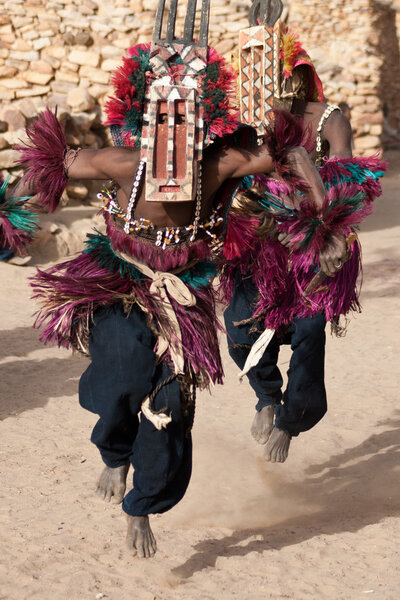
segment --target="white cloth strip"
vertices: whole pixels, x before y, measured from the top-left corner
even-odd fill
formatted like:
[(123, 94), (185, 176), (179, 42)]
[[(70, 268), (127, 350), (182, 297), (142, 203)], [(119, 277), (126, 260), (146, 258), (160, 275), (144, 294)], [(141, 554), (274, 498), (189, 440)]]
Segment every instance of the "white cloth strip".
[(274, 335), (275, 331), (274, 329), (265, 329), (264, 331), (252, 346), (249, 353), (244, 366), (242, 370), (238, 375), (240, 382), (241, 382), (250, 369), (258, 364), (265, 351), (268, 346)]

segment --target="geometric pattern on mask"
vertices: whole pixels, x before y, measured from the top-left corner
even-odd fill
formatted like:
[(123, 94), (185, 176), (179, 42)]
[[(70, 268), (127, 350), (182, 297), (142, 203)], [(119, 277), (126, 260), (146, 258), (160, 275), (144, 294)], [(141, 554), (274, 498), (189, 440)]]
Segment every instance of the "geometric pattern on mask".
[(240, 31), (239, 36), (240, 97), (240, 107), (241, 121), (256, 128), (258, 134), (263, 136), (266, 119), (266, 115), (273, 107), (274, 96), (279, 93), (279, 21), (273, 28), (262, 25), (254, 26)]
[[(196, 156), (196, 147), (199, 141), (196, 131), (196, 120), (195, 89), (186, 87), (163, 85), (152, 85), (150, 99), (144, 122), (142, 137), (141, 158), (146, 157), (146, 201), (191, 201), (193, 197), (193, 169)], [(174, 154), (177, 150), (175, 143), (175, 104), (176, 100), (184, 100), (186, 111), (185, 117), (186, 125), (186, 144), (184, 177), (174, 177)], [(163, 160), (165, 176), (156, 177), (155, 168), (157, 145), (157, 108), (160, 101), (166, 102), (167, 126), (167, 146), (161, 158), (158, 154), (158, 161)], [(179, 186), (179, 191), (160, 191), (161, 186), (170, 187)], [(202, 127), (202, 121), (198, 119), (197, 125)]]
[(207, 66), (207, 47), (191, 46), (186, 46), (178, 41), (164, 46), (159, 46), (152, 43), (150, 57), (153, 73), (158, 76), (167, 75), (169, 72), (169, 62), (175, 57), (179, 57), (180, 66), (182, 67), (184, 75), (191, 75), (196, 78), (202, 70)]
[[(201, 88), (200, 74), (207, 66), (207, 48), (196, 46), (186, 46), (177, 41), (168, 45), (162, 46), (152, 43), (150, 59), (154, 78), (147, 90), (142, 132), (141, 159), (147, 161), (146, 174), (146, 201), (168, 202), (191, 201), (194, 197), (193, 186), (197, 163), (202, 157), (203, 135), (203, 111), (199, 101), (199, 92)], [(166, 152), (162, 152), (161, 160), (165, 162), (165, 176), (160, 177), (155, 174), (155, 168), (157, 152), (157, 129), (158, 107), (161, 101), (165, 101), (168, 123)], [(186, 133), (184, 158), (180, 155), (180, 166), (184, 173), (182, 177), (173, 176), (176, 167), (176, 152), (182, 149), (176, 147), (175, 136), (176, 124), (175, 103), (180, 100), (185, 101), (185, 112)], [(175, 71), (171, 76), (171, 64), (175, 64)], [(170, 188), (169, 192), (164, 188)]]

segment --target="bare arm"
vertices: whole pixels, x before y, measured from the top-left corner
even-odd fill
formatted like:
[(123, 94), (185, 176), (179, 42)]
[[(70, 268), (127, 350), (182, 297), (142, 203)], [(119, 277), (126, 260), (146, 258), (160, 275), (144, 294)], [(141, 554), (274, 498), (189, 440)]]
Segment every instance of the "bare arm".
[(329, 142), (329, 158), (337, 157), (340, 158), (348, 158), (352, 157), (352, 131), (350, 121), (339, 111), (334, 111), (328, 119), (325, 126), (324, 135), (325, 139)]
[[(220, 176), (241, 177), (251, 174), (271, 172), (274, 168), (272, 159), (266, 147), (261, 146), (253, 151), (242, 152), (232, 149), (227, 150), (221, 161)], [(308, 187), (307, 195), (316, 205), (321, 207), (324, 200), (325, 190), (324, 185), (318, 171), (304, 148), (297, 147), (289, 149), (287, 159), (293, 174), (306, 182)], [(346, 259), (347, 250), (344, 236), (332, 235), (327, 241), (319, 256), (321, 268), (326, 275), (332, 276), (339, 270)], [(290, 246), (292, 236), (286, 233), (280, 233), (277, 238), (284, 246)]]
[[(340, 111), (334, 111), (329, 118), (325, 126), (324, 136), (329, 143), (330, 151), (330, 157), (350, 158), (352, 154), (351, 142), (352, 138), (351, 126), (349, 121)], [(343, 235), (335, 234), (331, 233), (319, 255), (321, 269), (327, 276), (334, 276), (338, 270), (340, 270), (347, 258), (347, 250), (346, 241)], [(278, 239), (286, 246), (290, 245), (290, 241), (291, 237), (286, 234), (279, 234)], [(305, 175), (302, 179), (309, 180), (310, 175)], [(320, 206), (322, 202), (318, 202), (319, 194), (315, 199)], [(305, 167), (299, 166), (299, 170)], [(313, 192), (314, 188), (309, 191)]]
[[(266, 144), (248, 149), (226, 147), (220, 148), (216, 152), (212, 150), (205, 157), (204, 165), (206, 169), (206, 173), (214, 178), (218, 188), (225, 180), (232, 178), (239, 178), (249, 175), (273, 172), (275, 168), (274, 161)], [(322, 204), (324, 193), (324, 187), (318, 172), (304, 148), (296, 147), (288, 150), (286, 160), (293, 174), (306, 182), (311, 197), (318, 205)]]
[[(352, 158), (352, 132), (349, 120), (339, 111), (334, 111), (329, 118), (325, 126), (324, 136), (329, 143), (329, 158)], [(319, 258), (322, 271), (327, 275), (333, 277), (339, 269), (340, 270), (347, 258), (347, 247), (344, 235), (332, 233), (320, 253)]]
[(324, 185), (317, 169), (311, 160), (306, 150), (302, 147), (297, 147), (295, 148), (291, 148), (288, 153), (288, 162), (294, 175), (298, 177), (306, 183), (307, 187), (307, 196), (318, 206), (322, 206), (325, 193)]
[[(98, 150), (84, 149), (80, 151), (69, 166), (67, 175), (69, 179), (80, 179), (103, 180), (113, 179), (121, 184), (126, 180), (132, 179), (137, 167), (139, 151), (132, 148), (117, 148), (113, 147)], [(36, 192), (34, 180), (28, 180), (24, 176), (13, 189), (8, 191), (8, 195), (21, 196), (33, 196)]]
[(133, 178), (137, 166), (139, 151), (136, 149), (127, 147), (121, 148), (111, 147), (98, 150), (85, 149), (80, 151), (68, 169), (68, 177), (74, 179), (81, 179), (102, 180), (113, 179), (119, 182), (124, 179)]
[[(307, 183), (308, 189), (307, 194), (312, 201), (318, 206), (322, 206), (325, 192), (323, 183), (318, 171), (304, 148), (300, 147), (296, 147), (291, 149), (288, 154), (288, 161), (291, 166), (294, 173), (304, 181)], [(282, 245), (289, 247), (291, 244), (292, 235), (281, 231), (277, 236)]]
[(9, 186), (6, 191), (6, 198), (15, 197), (30, 197), (35, 195), (35, 189), (34, 182), (27, 182), (23, 176), (15, 186)]
[(217, 151), (217, 155), (212, 159), (217, 169), (217, 177), (219, 181), (219, 185), (224, 181), (231, 178), (240, 178), (250, 174), (268, 173), (273, 171), (273, 161), (266, 145), (262, 145), (247, 149), (226, 147)]

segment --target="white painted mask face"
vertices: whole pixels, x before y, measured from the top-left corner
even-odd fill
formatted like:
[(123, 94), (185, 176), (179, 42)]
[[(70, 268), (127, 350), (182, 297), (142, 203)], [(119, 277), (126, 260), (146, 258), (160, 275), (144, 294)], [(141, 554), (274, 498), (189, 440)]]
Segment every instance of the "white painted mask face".
[(199, 40), (195, 41), (193, 37), (196, 13), (197, 0), (188, 0), (182, 39), (175, 37), (175, 25), (178, 0), (170, 0), (168, 19), (165, 38), (161, 36), (164, 14), (165, 0), (159, 0), (156, 16), (151, 47), (150, 58), (154, 78), (148, 88), (143, 130), (141, 159), (147, 161), (146, 176), (146, 201), (191, 201), (195, 195), (198, 163), (201, 159), (204, 134), (203, 114), (200, 102), (201, 75), (207, 65), (207, 47), (210, 0), (202, 0), (200, 23)]
[[(153, 71), (157, 74), (149, 87), (143, 129), (141, 158), (146, 161), (146, 200), (167, 202), (192, 201), (194, 195), (198, 161), (201, 161), (204, 132), (199, 90), (200, 74), (206, 66), (205, 57), (206, 49), (173, 44), (172, 46), (159, 48), (152, 56)], [(176, 67), (177, 72), (165, 74), (165, 70), (168, 66), (168, 58), (179, 56), (180, 60)]]

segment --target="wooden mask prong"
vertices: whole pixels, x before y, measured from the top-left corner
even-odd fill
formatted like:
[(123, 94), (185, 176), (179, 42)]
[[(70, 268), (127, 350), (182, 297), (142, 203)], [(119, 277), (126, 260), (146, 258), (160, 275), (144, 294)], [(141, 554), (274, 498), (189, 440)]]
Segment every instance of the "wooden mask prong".
[(248, 16), (249, 24), (250, 26), (263, 25), (272, 28), (280, 17), (283, 9), (283, 5), (281, 0), (253, 0)]
[(156, 13), (155, 23), (153, 31), (152, 43), (157, 46), (169, 46), (175, 43), (182, 43), (186, 46), (194, 46), (207, 47), (208, 39), (210, 0), (201, 0), (201, 12), (199, 38), (197, 41), (193, 38), (197, 5), (197, 0), (188, 0), (184, 26), (183, 37), (177, 38), (175, 34), (175, 30), (178, 0), (170, 0), (166, 34), (165, 38), (162, 38), (162, 28), (165, 10), (165, 0), (159, 0)]

